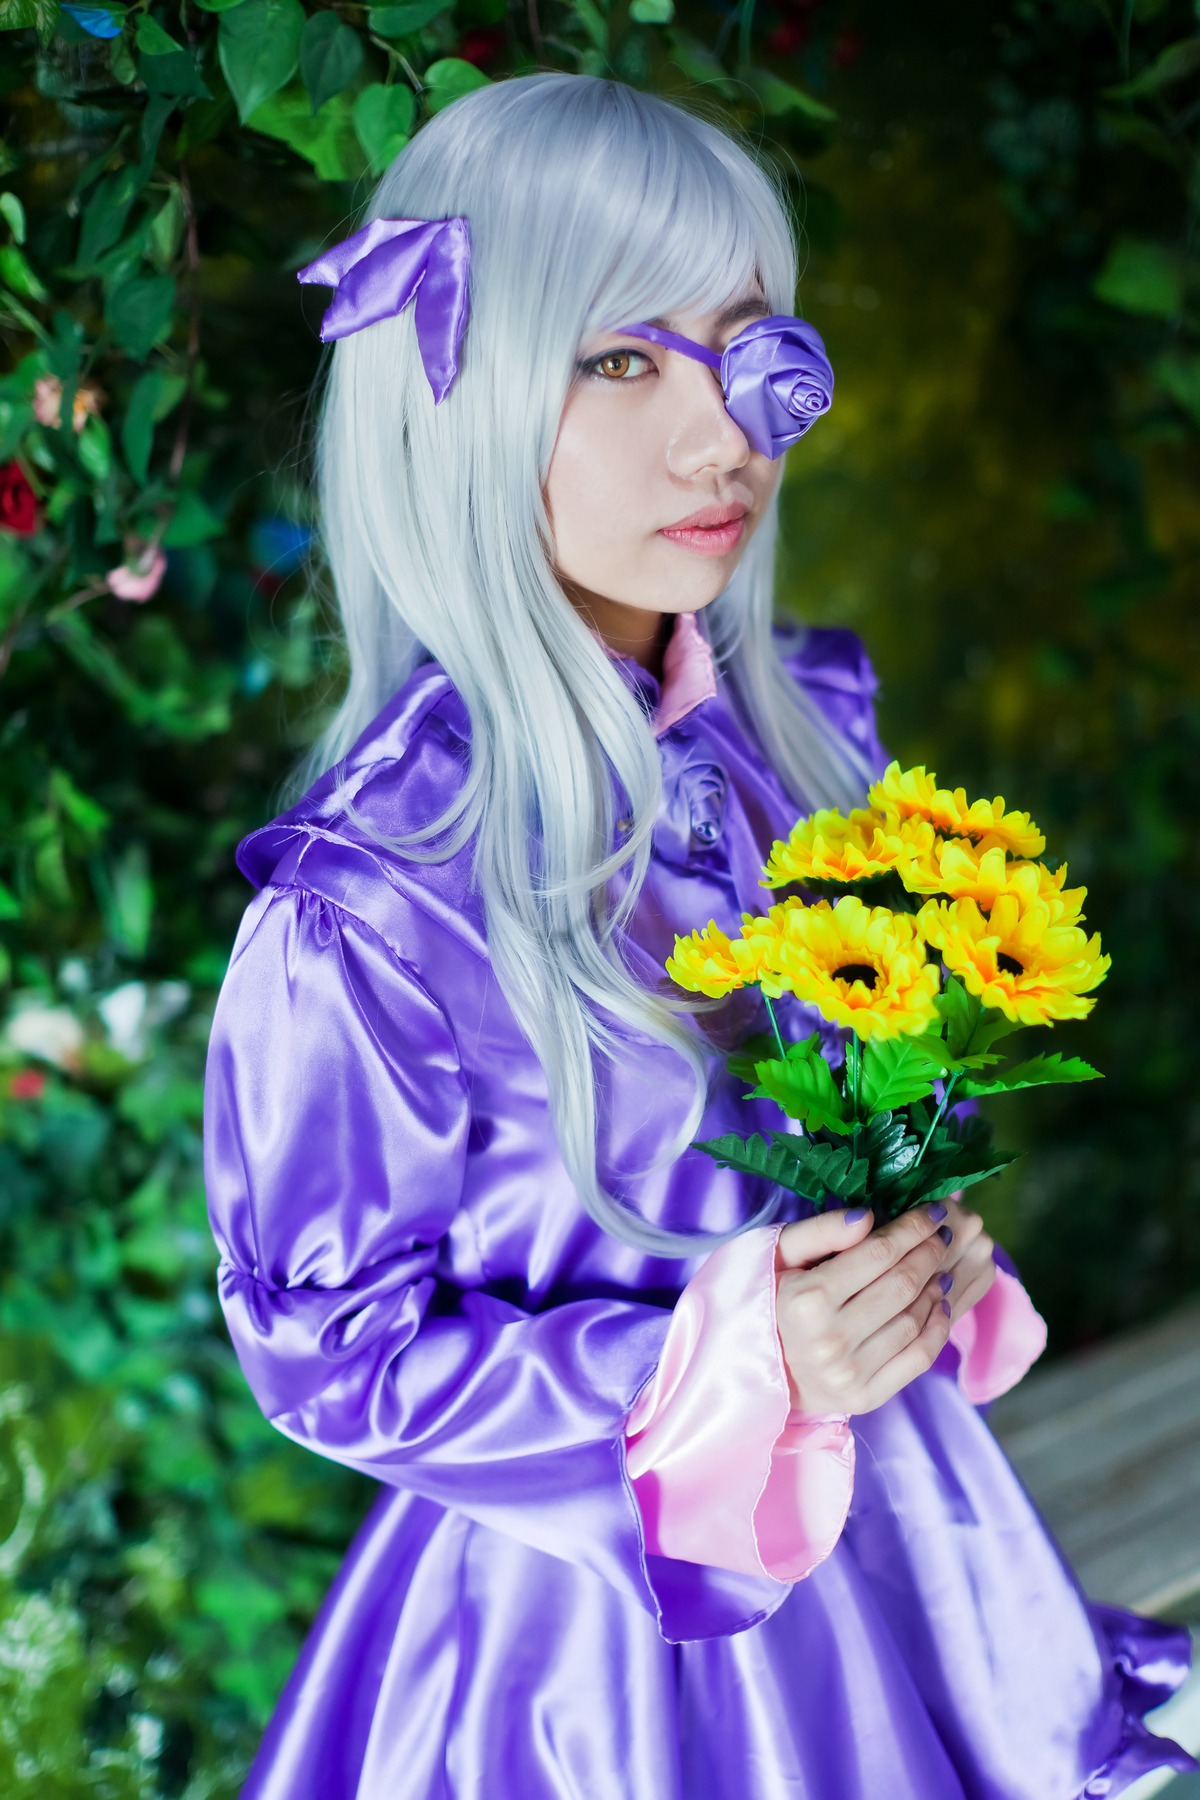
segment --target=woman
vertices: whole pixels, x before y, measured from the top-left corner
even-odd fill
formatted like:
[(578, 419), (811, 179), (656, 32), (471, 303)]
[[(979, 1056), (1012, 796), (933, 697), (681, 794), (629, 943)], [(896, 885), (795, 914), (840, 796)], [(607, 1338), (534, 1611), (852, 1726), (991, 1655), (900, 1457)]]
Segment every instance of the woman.
[[(380, 181), (365, 229), (300, 275), (335, 286), (318, 458), (322, 531), (349, 649), (349, 691), (296, 781), (294, 805), (239, 845), (238, 864), (254, 885), (217, 1007), (205, 1086), (206, 1171), (223, 1307), (243, 1369), (264, 1412), (286, 1435), (383, 1483), (289, 1681), (243, 1792), (261, 1800), (428, 1800), (443, 1796), (649, 1800), (950, 1800), (1115, 1794), (1148, 1767), (1197, 1765), (1140, 1721), (1184, 1679), (1187, 1633), (1086, 1601), (976, 1409), (1039, 1354), (1045, 1332), (1014, 1272), (967, 1207), (921, 1208), (872, 1233), (870, 1216), (826, 1215), (715, 1164), (691, 1140), (780, 1124), (724, 1070), (724, 1051), (762, 1024), (753, 988), (718, 1004), (685, 999), (663, 973), (677, 933), (761, 908), (763, 858), (803, 810), (858, 801), (885, 759), (874, 732), (872, 669), (852, 633), (772, 628), (772, 569), (782, 451), (816, 416), (782, 417), (744, 355), (741, 388), (711, 367), (740, 331), (751, 346), (791, 313), (797, 269), (787, 213), (773, 184), (733, 139), (692, 113), (607, 80), (544, 73), (477, 89), (428, 123)], [(793, 1037), (819, 1024), (794, 1000), (779, 1007)]]

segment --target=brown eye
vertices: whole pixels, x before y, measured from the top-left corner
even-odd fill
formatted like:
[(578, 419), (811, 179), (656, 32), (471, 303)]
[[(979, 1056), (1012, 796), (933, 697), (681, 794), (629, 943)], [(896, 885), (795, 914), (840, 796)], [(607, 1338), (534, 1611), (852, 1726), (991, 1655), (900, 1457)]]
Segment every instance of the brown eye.
[[(629, 380), (628, 373), (631, 362), (650, 362), (650, 358), (641, 352), (631, 349), (617, 349), (593, 358), (583, 366), (588, 376), (615, 385)], [(630, 379), (635, 380), (642, 378), (636, 372)]]

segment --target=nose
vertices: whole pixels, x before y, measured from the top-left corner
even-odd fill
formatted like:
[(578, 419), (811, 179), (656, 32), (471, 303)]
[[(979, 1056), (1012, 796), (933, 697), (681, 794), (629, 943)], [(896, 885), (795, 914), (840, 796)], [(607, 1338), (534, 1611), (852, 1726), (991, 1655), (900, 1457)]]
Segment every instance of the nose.
[(670, 349), (664, 361), (673, 366), (665, 400), (676, 423), (668, 442), (667, 459), (670, 472), (684, 480), (707, 468), (730, 469), (743, 467), (753, 451), (744, 431), (729, 414), (718, 370)]

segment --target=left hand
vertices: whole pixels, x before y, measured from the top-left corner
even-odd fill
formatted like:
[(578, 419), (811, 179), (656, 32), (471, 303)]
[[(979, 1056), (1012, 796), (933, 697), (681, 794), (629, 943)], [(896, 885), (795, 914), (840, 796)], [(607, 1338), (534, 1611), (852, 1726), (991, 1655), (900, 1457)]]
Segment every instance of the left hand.
[(945, 1256), (944, 1269), (954, 1277), (953, 1284), (946, 1296), (951, 1305), (951, 1326), (984, 1296), (996, 1279), (997, 1269), (992, 1256), (994, 1241), (984, 1229), (980, 1215), (967, 1207), (954, 1194), (945, 1201), (949, 1213), (942, 1226), (954, 1234)]

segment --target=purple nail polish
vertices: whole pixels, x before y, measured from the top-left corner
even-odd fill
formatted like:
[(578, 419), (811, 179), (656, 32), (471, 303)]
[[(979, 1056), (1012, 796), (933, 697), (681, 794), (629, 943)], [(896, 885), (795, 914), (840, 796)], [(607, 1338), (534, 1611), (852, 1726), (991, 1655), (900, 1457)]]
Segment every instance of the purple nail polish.
[(950, 1227), (944, 1225), (939, 1227), (938, 1235), (947, 1246), (953, 1241), (953, 1233)]
[(953, 1285), (954, 1279), (953, 1275), (947, 1271), (942, 1271), (938, 1278), (943, 1295), (947, 1294)]
[(946, 1316), (950, 1317), (952, 1313), (952, 1309), (950, 1304), (945, 1298), (941, 1302), (942, 1309)]
[(847, 1209), (843, 1212), (844, 1221), (848, 1224), (856, 1223), (866, 1216), (869, 1209), (864, 1207), (855, 1207), (857, 1208)]
[(944, 1219), (947, 1215), (947, 1207), (941, 1202), (933, 1203), (929, 1208), (930, 1217), (936, 1221)]

